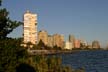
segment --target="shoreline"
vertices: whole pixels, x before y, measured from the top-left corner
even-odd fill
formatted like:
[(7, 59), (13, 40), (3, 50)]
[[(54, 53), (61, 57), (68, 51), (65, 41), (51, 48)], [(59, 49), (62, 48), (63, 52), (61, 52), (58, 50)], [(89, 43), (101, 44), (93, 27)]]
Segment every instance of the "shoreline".
[(64, 50), (66, 51), (62, 50), (30, 50), (27, 52), (31, 55), (41, 55), (42, 54), (47, 55), (60, 54), (65, 54), (79, 52), (75, 50)]
[[(43, 55), (41, 54), (47, 55), (60, 54), (67, 54), (74, 53), (82, 51), (101, 51), (99, 50), (28, 50), (28, 53), (31, 55)], [(105, 49), (105, 51), (106, 51), (106, 50)]]

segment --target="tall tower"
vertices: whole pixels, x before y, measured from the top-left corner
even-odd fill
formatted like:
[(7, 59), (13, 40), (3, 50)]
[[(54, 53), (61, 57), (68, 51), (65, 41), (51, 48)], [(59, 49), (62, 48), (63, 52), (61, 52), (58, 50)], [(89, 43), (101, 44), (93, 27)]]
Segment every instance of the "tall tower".
[(72, 48), (76, 47), (75, 46), (75, 39), (74, 35), (69, 35), (69, 42), (72, 43)]
[(24, 35), (24, 43), (32, 42), (30, 43), (35, 44), (37, 43), (37, 14), (32, 14), (31, 12), (27, 11), (24, 15), (24, 24), (23, 28), (24, 32), (23, 37)]

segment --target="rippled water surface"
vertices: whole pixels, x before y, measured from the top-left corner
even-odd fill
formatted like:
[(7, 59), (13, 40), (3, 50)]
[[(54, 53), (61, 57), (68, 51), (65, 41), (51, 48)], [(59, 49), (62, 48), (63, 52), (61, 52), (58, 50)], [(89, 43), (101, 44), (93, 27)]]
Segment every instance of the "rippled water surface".
[(84, 67), (86, 70), (86, 72), (108, 72), (108, 51), (102, 51), (104, 50), (100, 51), (82, 51), (70, 54), (62, 54), (63, 64), (67, 65), (71, 65), (73, 69), (74, 68), (76, 69), (79, 68)]

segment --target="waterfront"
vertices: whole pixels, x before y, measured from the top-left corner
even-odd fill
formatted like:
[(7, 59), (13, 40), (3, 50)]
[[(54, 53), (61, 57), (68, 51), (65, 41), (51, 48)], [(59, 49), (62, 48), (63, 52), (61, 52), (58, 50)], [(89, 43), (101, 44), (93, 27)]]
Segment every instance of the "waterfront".
[(73, 67), (71, 68), (78, 69), (76, 68), (81, 68), (81, 67), (85, 68), (86, 72), (108, 72), (108, 51), (102, 50), (99, 50), (95, 51), (80, 51), (75, 53), (69, 54), (63, 54), (59, 56), (62, 56), (62, 63), (65, 65), (69, 65)]

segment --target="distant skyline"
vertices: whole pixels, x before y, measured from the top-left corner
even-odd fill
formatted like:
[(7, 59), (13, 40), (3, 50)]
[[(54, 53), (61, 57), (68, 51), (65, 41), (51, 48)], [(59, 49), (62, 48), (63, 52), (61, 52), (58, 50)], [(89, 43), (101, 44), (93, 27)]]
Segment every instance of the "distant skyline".
[[(47, 31), (51, 35), (56, 33), (63, 34), (67, 40), (68, 35), (70, 34), (74, 35), (77, 39), (83, 39), (90, 43), (94, 40), (99, 40), (103, 47), (104, 46), (108, 43), (108, 8), (108, 0), (3, 0), (2, 7), (5, 7), (10, 12), (9, 17), (13, 20), (23, 21), (23, 14), (28, 10), (29, 10), (33, 13), (37, 13), (38, 15), (38, 31), (43, 29)], [(17, 37), (22, 37), (23, 29), (21, 25), (20, 27), (16, 28), (12, 33), (7, 36), (12, 37), (14, 37), (19, 38)]]

